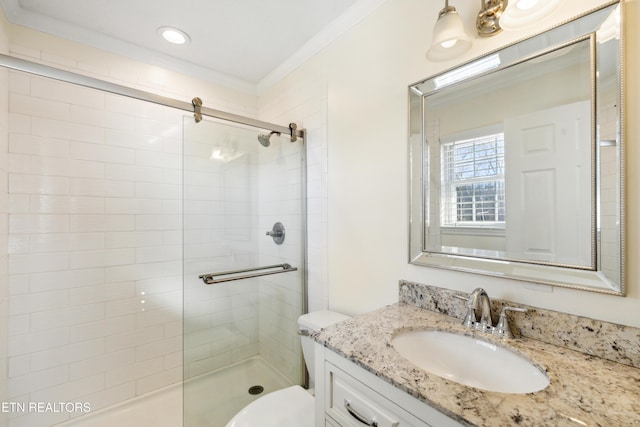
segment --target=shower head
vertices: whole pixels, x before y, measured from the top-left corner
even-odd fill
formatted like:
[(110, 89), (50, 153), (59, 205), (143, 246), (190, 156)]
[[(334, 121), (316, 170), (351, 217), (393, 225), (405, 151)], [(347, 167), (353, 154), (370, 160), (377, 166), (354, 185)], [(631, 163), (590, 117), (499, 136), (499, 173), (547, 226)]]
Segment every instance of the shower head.
[(265, 147), (269, 147), (270, 145), (270, 139), (271, 135), (275, 134), (279, 136), (280, 136), (281, 133), (276, 131), (272, 131), (268, 134), (259, 134), (257, 138), (260, 144)]

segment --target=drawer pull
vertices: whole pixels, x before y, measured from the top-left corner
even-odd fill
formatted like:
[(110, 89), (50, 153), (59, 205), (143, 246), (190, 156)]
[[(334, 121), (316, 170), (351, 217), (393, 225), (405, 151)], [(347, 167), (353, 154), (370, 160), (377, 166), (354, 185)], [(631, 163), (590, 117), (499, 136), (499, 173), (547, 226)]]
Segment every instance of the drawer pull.
[(355, 410), (352, 408), (349, 401), (345, 399), (344, 401), (344, 405), (349, 414), (354, 418), (365, 425), (372, 427), (377, 427), (378, 423), (374, 420), (373, 421), (369, 421)]

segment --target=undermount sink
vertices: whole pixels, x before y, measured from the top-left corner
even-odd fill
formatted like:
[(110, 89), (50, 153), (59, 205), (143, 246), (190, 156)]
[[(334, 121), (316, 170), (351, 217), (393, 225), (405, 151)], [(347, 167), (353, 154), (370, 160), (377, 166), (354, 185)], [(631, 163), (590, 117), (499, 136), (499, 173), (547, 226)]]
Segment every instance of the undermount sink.
[(391, 342), (396, 351), (412, 363), (426, 371), (446, 379), (465, 385), (489, 391), (517, 394), (531, 393), (544, 389), (549, 385), (549, 378), (536, 366), (526, 359), (507, 349), (477, 338), (440, 331), (404, 331), (395, 336)]

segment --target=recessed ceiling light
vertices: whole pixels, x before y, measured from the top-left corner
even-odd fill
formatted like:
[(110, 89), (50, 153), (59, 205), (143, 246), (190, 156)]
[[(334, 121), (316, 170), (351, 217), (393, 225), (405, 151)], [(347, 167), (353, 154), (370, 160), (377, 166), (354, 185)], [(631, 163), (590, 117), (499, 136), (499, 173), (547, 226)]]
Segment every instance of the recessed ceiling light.
[(183, 31), (179, 29), (172, 27), (164, 26), (157, 29), (158, 33), (167, 41), (174, 44), (184, 44), (190, 42), (190, 37)]

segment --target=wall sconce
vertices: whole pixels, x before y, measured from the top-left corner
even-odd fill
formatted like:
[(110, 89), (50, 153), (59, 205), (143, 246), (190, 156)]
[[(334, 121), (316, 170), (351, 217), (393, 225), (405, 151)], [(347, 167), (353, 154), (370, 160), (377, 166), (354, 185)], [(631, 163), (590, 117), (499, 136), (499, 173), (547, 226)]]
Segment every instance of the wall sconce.
[[(533, 24), (537, 24), (556, 9), (561, 0), (481, 0), (481, 8), (476, 20), (477, 33), (479, 37), (487, 37), (495, 35), (503, 30), (515, 30), (525, 28)], [(444, 61), (461, 55), (471, 48), (472, 41), (465, 32), (462, 21), (455, 8), (449, 5), (447, 0), (445, 0), (445, 6), (440, 12), (433, 30), (433, 41), (426, 55), (427, 59), (434, 61)]]
[(448, 5), (448, 0), (445, 0), (445, 6), (440, 12), (433, 30), (432, 44), (426, 55), (427, 59), (434, 61), (443, 61), (460, 55), (470, 49), (471, 45), (471, 41), (465, 32), (462, 21), (455, 8)]

